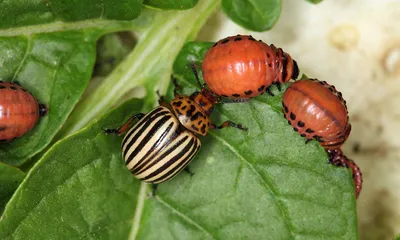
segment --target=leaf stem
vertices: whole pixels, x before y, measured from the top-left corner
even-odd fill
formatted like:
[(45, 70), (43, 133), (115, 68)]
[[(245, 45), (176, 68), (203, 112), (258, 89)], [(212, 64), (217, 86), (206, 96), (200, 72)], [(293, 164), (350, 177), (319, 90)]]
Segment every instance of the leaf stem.
[(89, 96), (81, 101), (72, 113), (64, 127), (58, 135), (60, 137), (68, 135), (82, 128), (98, 116), (103, 114), (112, 107), (118, 104), (122, 97), (128, 93), (134, 88), (143, 85), (146, 89), (148, 94), (152, 94), (155, 100), (155, 87), (157, 86), (164, 91), (169, 83), (169, 76), (171, 73), (174, 60), (186, 41), (193, 40), (196, 35), (207, 19), (219, 5), (220, 1), (205, 1), (199, 1), (195, 7), (189, 10), (181, 11), (161, 11), (156, 14), (150, 26), (142, 32), (141, 36), (138, 43), (130, 54), (126, 58)]

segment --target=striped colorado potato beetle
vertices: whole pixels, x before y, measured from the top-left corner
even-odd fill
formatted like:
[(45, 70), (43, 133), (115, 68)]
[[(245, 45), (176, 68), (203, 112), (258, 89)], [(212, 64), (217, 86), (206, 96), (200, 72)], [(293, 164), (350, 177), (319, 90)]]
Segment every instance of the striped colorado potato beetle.
[(269, 88), (274, 84), (280, 89), (280, 84), (288, 82), (291, 79), (297, 79), (299, 72), (297, 63), (292, 59), (290, 55), (284, 52), (281, 48), (277, 48), (273, 45), (268, 45), (260, 40), (258, 41), (251, 36), (242, 35), (228, 37), (218, 41), (215, 45), (208, 50), (202, 62), (202, 69), (203, 77), (210, 90), (222, 97), (239, 98), (251, 98), (266, 92), (273, 96)]
[[(160, 105), (147, 114), (139, 113), (131, 117), (124, 125), (117, 129), (103, 129), (106, 134), (114, 133), (119, 135), (127, 132), (122, 142), (122, 153), (126, 166), (135, 177), (147, 183), (153, 184), (153, 195), (158, 184), (165, 182), (171, 179), (184, 169), (188, 172), (192, 174), (187, 166), (200, 149), (201, 143), (197, 135), (201, 136), (205, 136), (209, 129), (219, 129), (227, 127), (234, 127), (244, 131), (248, 130), (239, 124), (236, 124), (230, 121), (225, 121), (222, 125), (217, 126), (212, 123), (209, 117), (213, 110), (214, 106), (218, 101), (217, 95), (202, 87), (200, 92), (196, 92), (189, 96), (181, 96), (176, 91), (179, 87), (174, 80), (175, 89), (174, 92), (175, 97), (169, 104), (160, 96), (159, 105)], [(140, 119), (129, 129), (131, 123), (135, 118)]]
[(45, 115), (47, 113), (47, 109), (45, 105), (39, 103), (27, 90), (23, 88), (17, 83), (4, 82), (0, 81), (0, 143), (10, 142), (11, 141), (22, 136), (31, 130), (37, 123), (40, 117)]
[(357, 165), (342, 154), (340, 148), (348, 137), (351, 131), (346, 103), (341, 93), (337, 91), (335, 87), (324, 81), (320, 81), (316, 79), (307, 79), (294, 82), (285, 91), (282, 102), (284, 116), (296, 132), (307, 139), (306, 143), (312, 140), (317, 140), (326, 150), (329, 156), (330, 162), (336, 165), (345, 166), (352, 169), (356, 190), (356, 196), (358, 197), (362, 182), (361, 172)]

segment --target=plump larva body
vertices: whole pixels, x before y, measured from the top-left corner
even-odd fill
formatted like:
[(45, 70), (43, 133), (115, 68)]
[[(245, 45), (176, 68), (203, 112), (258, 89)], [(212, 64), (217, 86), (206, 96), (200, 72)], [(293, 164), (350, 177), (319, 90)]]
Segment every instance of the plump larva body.
[(0, 142), (9, 142), (17, 138), (22, 136), (31, 130), (36, 124), (40, 117), (46, 113), (46, 107), (38, 103), (36, 99), (26, 90), (17, 84), (5, 82), (0, 82)]
[[(216, 126), (210, 122), (209, 116), (213, 110), (214, 104), (218, 103), (218, 98), (215, 94), (203, 88), (200, 92), (196, 92), (189, 96), (181, 96), (175, 92), (175, 99), (168, 103), (164, 101), (162, 96), (159, 101), (160, 106), (156, 108), (147, 114), (140, 113), (131, 117), (123, 126), (117, 129), (105, 129), (104, 132), (109, 133), (121, 134), (128, 131), (122, 142), (122, 155), (128, 168), (135, 177), (145, 182), (155, 185), (167, 181), (171, 179), (184, 169), (188, 170), (187, 166), (200, 149), (201, 143), (197, 135), (205, 136), (210, 129), (229, 127), (234, 127), (245, 130), (242, 126), (229, 121), (224, 122), (221, 126)], [(129, 126), (135, 118), (140, 119), (130, 129)]]
[(204, 58), (202, 65), (202, 71), (204, 80), (210, 89), (212, 91), (220, 96), (236, 98), (249, 98), (257, 96), (267, 91), (272, 84), (279, 84), (287, 82), (291, 79), (296, 79), (299, 73), (299, 70), (296, 62), (292, 60), (291, 56), (273, 45), (268, 45), (264, 42), (255, 40), (252, 36), (238, 35), (225, 38), (217, 42), (213, 47), (209, 49)]
[(167, 107), (159, 106), (147, 114), (136, 123), (127, 133), (122, 143), (122, 150), (126, 165), (133, 175), (142, 181), (155, 184), (167, 181), (176, 175), (185, 168), (193, 157), (198, 151), (201, 145), (200, 141), (197, 136), (190, 131), (181, 127), (179, 120), (175, 116)]
[(347, 138), (351, 130), (351, 126), (349, 122), (348, 114), (345, 100), (342, 98), (342, 94), (335, 89), (335, 87), (328, 84), (324, 81), (319, 81), (315, 79), (309, 79), (305, 80), (300, 80), (293, 83), (287, 88), (283, 96), (283, 109), (284, 115), (295, 131), (308, 140), (318, 140), (324, 148), (329, 149), (339, 148)]

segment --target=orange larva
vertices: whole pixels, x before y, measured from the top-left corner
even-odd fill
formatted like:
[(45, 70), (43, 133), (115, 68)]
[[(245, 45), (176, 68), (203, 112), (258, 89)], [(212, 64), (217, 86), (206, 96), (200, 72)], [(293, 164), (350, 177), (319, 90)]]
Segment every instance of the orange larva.
[(290, 55), (284, 52), (281, 48), (277, 48), (273, 45), (268, 45), (260, 40), (258, 41), (251, 36), (241, 35), (227, 37), (218, 41), (215, 45), (208, 50), (202, 62), (202, 69), (203, 77), (210, 90), (220, 96), (234, 98), (251, 98), (260, 95), (266, 91), (272, 95), (269, 88), (274, 84), (280, 87), (281, 84), (297, 78), (299, 74), (299, 70), (296, 61), (293, 60)]
[(36, 124), (41, 116), (42, 116), (47, 112), (47, 108), (43, 105), (38, 103), (36, 99), (26, 90), (17, 84), (16, 83), (0, 82), (0, 142), (9, 142), (24, 135), (32, 129)]

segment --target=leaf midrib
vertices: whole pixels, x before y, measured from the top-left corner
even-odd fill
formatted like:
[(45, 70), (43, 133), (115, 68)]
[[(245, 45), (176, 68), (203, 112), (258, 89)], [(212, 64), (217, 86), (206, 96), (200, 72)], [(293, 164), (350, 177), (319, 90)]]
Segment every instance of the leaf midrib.
[(115, 20), (93, 19), (87, 20), (79, 21), (68, 23), (60, 21), (55, 22), (47, 24), (42, 24), (34, 25), (23, 27), (12, 28), (6, 29), (0, 29), (0, 37), (7, 37), (20, 36), (27, 35), (27, 36), (35, 34), (44, 33), (56, 32), (73, 31), (91, 29), (100, 29), (104, 32), (114, 31), (132, 28), (133, 24), (132, 21), (119, 21)]

